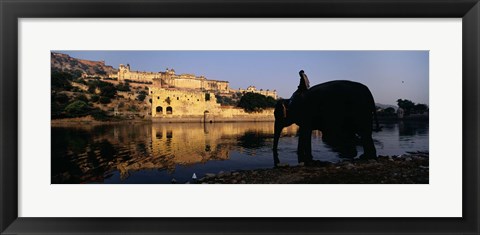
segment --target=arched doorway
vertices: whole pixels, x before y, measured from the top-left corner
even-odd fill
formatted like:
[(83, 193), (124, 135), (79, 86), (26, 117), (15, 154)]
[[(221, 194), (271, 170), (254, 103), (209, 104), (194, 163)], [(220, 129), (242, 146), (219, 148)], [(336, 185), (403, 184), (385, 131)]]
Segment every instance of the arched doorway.
[(163, 114), (163, 108), (161, 106), (157, 106), (156, 109), (156, 114)]
[(166, 108), (166, 114), (172, 114), (173, 112), (172, 106), (171, 108), (170, 106)]

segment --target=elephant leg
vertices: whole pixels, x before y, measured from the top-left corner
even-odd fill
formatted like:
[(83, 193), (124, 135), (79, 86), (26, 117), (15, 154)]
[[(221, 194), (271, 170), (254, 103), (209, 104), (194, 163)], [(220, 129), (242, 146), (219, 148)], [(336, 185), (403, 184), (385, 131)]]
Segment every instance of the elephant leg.
[(299, 132), (298, 149), (297, 147), (298, 162), (307, 162), (312, 161), (313, 157), (311, 153), (312, 149), (311, 148), (311, 135), (312, 131), (311, 128), (305, 127), (300, 127)]
[(363, 157), (362, 155), (361, 158), (370, 159), (376, 158), (377, 156), (375, 147), (373, 141), (372, 136), (372, 132), (371, 130), (369, 131), (365, 131), (360, 133), (361, 141), (364, 151)]
[(345, 133), (344, 137), (342, 139), (340, 147), (340, 153), (341, 157), (349, 158), (353, 158), (357, 156), (357, 152), (356, 148), (355, 139), (356, 138), (354, 133)]

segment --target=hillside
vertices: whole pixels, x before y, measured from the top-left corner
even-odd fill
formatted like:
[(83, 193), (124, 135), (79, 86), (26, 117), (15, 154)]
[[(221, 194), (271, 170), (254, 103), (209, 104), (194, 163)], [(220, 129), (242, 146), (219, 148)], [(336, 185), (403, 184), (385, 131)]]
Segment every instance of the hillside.
[(66, 71), (71, 72), (80, 71), (89, 75), (107, 75), (111, 73), (115, 73), (118, 71), (111, 66), (105, 65), (105, 61), (96, 61), (84, 60), (71, 57), (69, 55), (55, 52), (51, 52), (51, 68), (53, 72), (53, 70), (60, 71)]
[[(66, 54), (51, 52), (51, 116), (52, 120), (67, 120), (71, 119), (80, 120), (94, 120), (98, 121), (144, 119), (151, 113), (148, 92), (148, 87), (144, 84), (132, 84), (119, 82), (114, 78), (109, 78), (107, 74), (116, 73), (116, 69), (111, 66), (107, 66), (103, 61), (93, 61), (74, 58)], [(85, 72), (88, 76), (82, 76)]]

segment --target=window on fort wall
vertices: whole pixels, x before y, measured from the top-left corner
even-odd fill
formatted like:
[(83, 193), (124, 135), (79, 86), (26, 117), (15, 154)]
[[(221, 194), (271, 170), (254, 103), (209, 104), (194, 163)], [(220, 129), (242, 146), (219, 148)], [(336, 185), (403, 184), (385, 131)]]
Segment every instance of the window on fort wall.
[(172, 107), (168, 106), (170, 107), (167, 107), (166, 112), (168, 114), (172, 114), (173, 112), (173, 111)]

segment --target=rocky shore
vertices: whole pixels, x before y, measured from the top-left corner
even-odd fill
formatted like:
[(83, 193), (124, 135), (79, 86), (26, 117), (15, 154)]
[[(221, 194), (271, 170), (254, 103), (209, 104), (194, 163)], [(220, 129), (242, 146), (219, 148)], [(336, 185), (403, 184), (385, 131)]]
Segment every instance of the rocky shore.
[(306, 166), (302, 164), (296, 166), (280, 165), (274, 168), (238, 171), (234, 172), (220, 172), (217, 174), (208, 174), (203, 178), (197, 180), (196, 183), (205, 184), (429, 184), (429, 155), (425, 152), (410, 152), (410, 153), (398, 156), (380, 156), (376, 159), (372, 160), (364, 160), (356, 159), (337, 163), (317, 162), (314, 164)]

